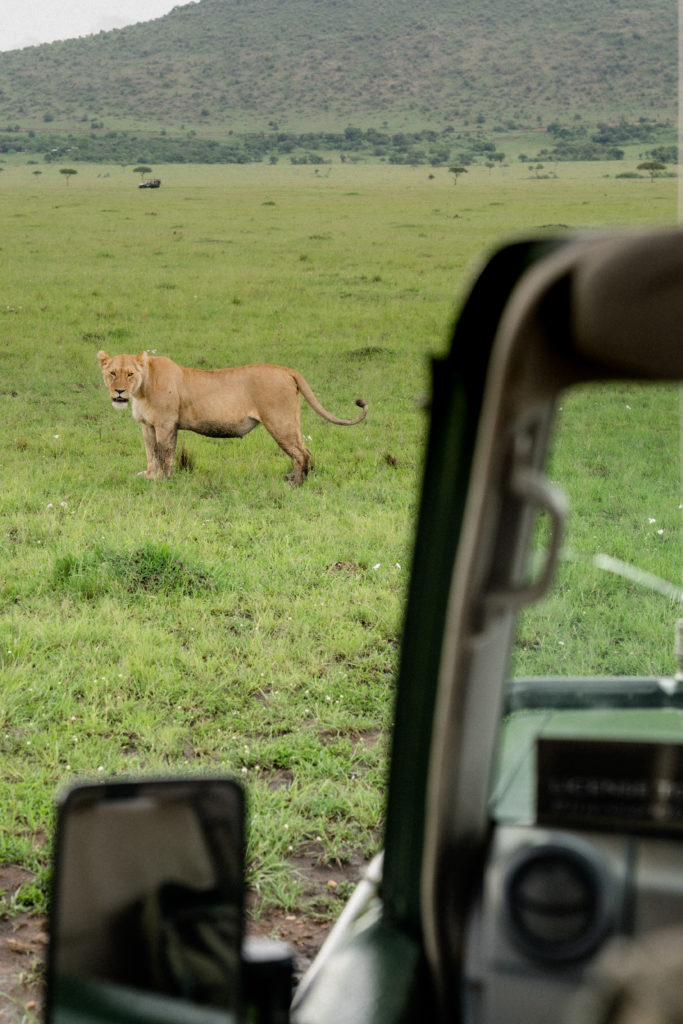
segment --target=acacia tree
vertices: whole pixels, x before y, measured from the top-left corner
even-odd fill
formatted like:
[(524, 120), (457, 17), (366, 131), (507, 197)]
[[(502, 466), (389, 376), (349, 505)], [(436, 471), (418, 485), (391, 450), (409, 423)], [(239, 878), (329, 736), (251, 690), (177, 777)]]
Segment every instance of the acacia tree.
[(66, 176), (66, 180), (67, 186), (69, 185), (71, 176), (75, 175), (79, 172), (72, 168), (61, 168), (59, 173)]
[(640, 164), (637, 169), (647, 171), (650, 175), (651, 182), (653, 181), (657, 173), (666, 169), (666, 165), (660, 161), (653, 160), (647, 161)]
[(137, 173), (141, 175), (141, 181), (143, 177), (144, 179), (144, 175), (151, 173), (152, 169), (151, 167), (143, 165), (139, 165), (133, 169), (133, 173)]
[(467, 173), (467, 169), (462, 166), (459, 165), (455, 166), (451, 166), (449, 169), (449, 173), (452, 173), (454, 176), (454, 184), (457, 185), (457, 181), (458, 175), (463, 173)]

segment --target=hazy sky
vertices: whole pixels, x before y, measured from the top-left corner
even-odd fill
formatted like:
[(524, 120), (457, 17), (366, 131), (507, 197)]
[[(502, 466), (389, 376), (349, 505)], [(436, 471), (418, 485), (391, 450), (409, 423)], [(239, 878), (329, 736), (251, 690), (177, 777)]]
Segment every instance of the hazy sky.
[(15, 49), (40, 43), (73, 38), (80, 35), (86, 35), (160, 17), (189, 0), (0, 0), (0, 51)]

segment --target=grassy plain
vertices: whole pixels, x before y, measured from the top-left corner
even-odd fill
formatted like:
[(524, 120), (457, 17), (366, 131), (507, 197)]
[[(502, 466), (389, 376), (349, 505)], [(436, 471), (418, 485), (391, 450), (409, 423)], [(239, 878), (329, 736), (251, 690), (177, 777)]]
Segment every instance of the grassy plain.
[[(305, 852), (327, 863), (374, 849), (381, 840), (386, 762), (403, 604), (409, 572), (425, 432), (429, 356), (444, 350), (455, 313), (479, 261), (501, 241), (523, 234), (631, 223), (673, 223), (676, 199), (674, 181), (616, 180), (619, 165), (560, 166), (557, 179), (533, 179), (525, 167), (472, 171), (454, 183), (448, 171), (372, 166), (155, 167), (162, 189), (138, 190), (130, 168), (81, 166), (69, 181), (57, 169), (9, 162), (0, 178), (0, 201), (5, 211), (0, 269), (0, 446), (4, 456), (0, 521), (0, 859), (36, 870), (38, 884), (22, 898), (40, 906), (51, 837), (53, 794), (75, 778), (179, 771), (229, 771), (245, 779), (250, 805), (249, 879), (261, 906), (300, 907), (301, 885), (292, 860)], [(192, 467), (157, 485), (138, 478), (145, 457), (138, 425), (110, 407), (94, 356), (99, 348), (114, 352), (148, 349), (195, 367), (271, 360), (301, 370), (327, 408), (345, 417), (359, 394), (370, 403), (367, 422), (349, 431), (323, 423), (304, 406), (303, 417), (317, 469), (301, 490), (286, 486), (284, 458), (264, 430), (234, 442), (180, 435)], [(593, 458), (585, 438), (607, 440), (626, 403), (611, 392), (565, 402), (562, 422), (578, 449), (555, 467), (579, 498), (590, 482), (600, 498), (619, 462), (649, 467), (646, 517), (666, 517), (666, 538), (641, 527), (655, 561), (645, 567), (677, 581), (680, 568), (676, 396), (659, 388), (647, 407), (629, 401), (640, 431), (640, 464), (620, 441)], [(522, 669), (546, 670), (558, 648), (539, 638), (543, 618), (524, 625)], [(584, 528), (585, 546), (609, 551), (620, 502), (611, 496), (612, 513)], [(327, 914), (345, 893), (343, 887), (316, 895), (316, 909)], [(621, 670), (643, 671), (639, 651), (611, 646), (621, 654)], [(661, 646), (665, 616), (653, 609), (656, 626), (648, 666)], [(574, 615), (603, 603), (598, 593)]]

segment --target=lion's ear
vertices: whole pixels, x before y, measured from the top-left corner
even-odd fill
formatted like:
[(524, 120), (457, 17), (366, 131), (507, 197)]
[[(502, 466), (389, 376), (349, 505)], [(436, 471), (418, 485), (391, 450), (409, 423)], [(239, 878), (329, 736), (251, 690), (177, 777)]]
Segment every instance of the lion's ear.
[(144, 368), (148, 368), (149, 358), (147, 351), (142, 351), (136, 358), (137, 363)]
[(100, 350), (97, 354), (97, 358), (100, 365), (102, 367), (108, 362), (110, 357), (108, 355), (104, 350)]

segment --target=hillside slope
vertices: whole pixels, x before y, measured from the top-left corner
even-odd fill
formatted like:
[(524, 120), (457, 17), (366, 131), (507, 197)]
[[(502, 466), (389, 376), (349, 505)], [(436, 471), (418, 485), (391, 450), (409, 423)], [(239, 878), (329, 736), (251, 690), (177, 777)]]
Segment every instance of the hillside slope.
[(405, 128), (499, 122), (529, 125), (581, 117), (596, 120), (674, 119), (676, 87), (676, 0), (494, 0), (307, 0), (202, 0), (176, 8), (162, 19), (89, 37), (0, 54), (0, 123), (34, 128), (49, 123), (67, 126), (97, 122), (116, 128), (244, 130), (338, 128), (347, 125)]

